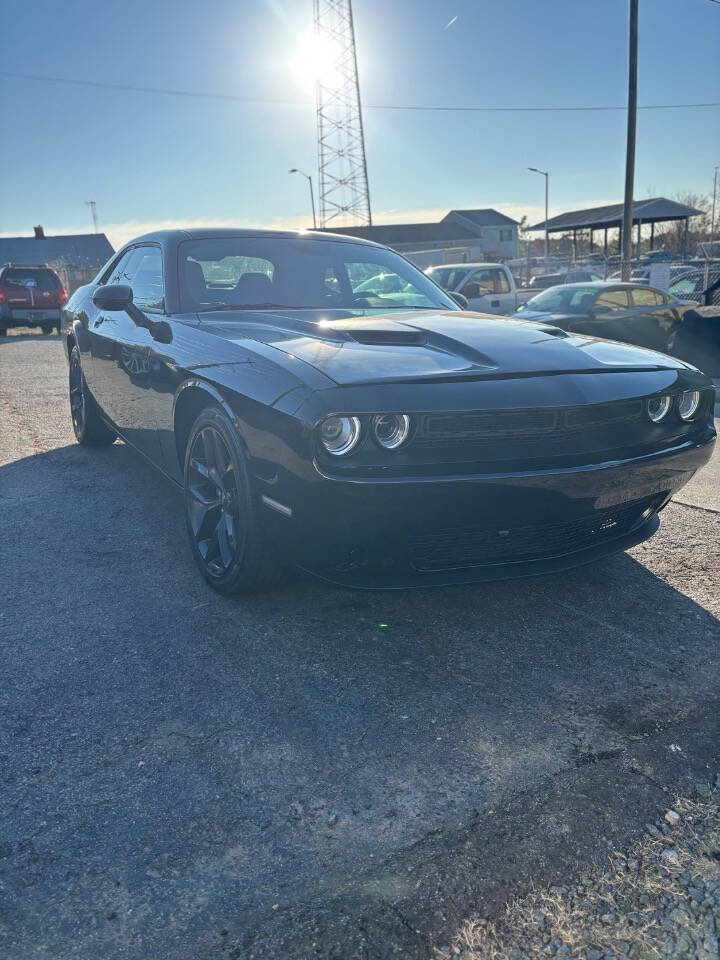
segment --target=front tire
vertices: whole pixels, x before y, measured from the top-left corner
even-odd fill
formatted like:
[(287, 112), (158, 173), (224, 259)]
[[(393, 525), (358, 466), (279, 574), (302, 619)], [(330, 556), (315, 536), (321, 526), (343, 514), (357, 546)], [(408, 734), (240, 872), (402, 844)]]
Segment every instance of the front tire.
[(194, 559), (205, 579), (217, 591), (223, 594), (250, 593), (266, 589), (279, 580), (279, 565), (262, 523), (260, 508), (253, 490), (246, 459), (239, 437), (229, 418), (218, 408), (210, 407), (202, 410), (192, 427), (187, 444), (184, 469), (186, 522)]
[(115, 439), (115, 434), (110, 430), (102, 419), (96, 403), (88, 389), (82, 370), (79, 348), (75, 345), (72, 349), (70, 356), (69, 369), (69, 396), (73, 429), (78, 443), (88, 446), (102, 446), (112, 444)]
[(50, 335), (53, 330), (53, 324), (41, 324), (41, 330), (44, 335)]

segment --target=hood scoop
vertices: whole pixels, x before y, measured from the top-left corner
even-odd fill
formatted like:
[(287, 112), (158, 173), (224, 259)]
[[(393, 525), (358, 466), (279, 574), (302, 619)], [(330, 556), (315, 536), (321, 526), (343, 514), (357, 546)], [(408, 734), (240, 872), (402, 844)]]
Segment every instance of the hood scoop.
[(367, 345), (390, 346), (413, 346), (422, 345), (427, 342), (427, 333), (422, 330), (397, 328), (393, 329), (371, 328), (367, 329), (350, 329), (346, 331), (349, 337), (356, 342)]
[(568, 333), (565, 330), (555, 326), (540, 326), (539, 329), (544, 334), (558, 338), (564, 338), (568, 337)]

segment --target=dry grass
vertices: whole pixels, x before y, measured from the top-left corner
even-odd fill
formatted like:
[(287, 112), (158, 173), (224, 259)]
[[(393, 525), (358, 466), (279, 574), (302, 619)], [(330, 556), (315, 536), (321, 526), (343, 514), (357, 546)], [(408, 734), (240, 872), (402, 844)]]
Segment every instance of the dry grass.
[(588, 875), (572, 886), (538, 890), (509, 904), (503, 917), (491, 922), (477, 918), (468, 920), (456, 937), (450, 950), (435, 950), (435, 957), (460, 957), (464, 960), (513, 960), (555, 957), (591, 958), (629, 957), (644, 960), (687, 957), (717, 960), (720, 925), (720, 802), (716, 793), (699, 802), (679, 799), (674, 809), (680, 814), (680, 822), (674, 828), (662, 821), (624, 853), (613, 853), (607, 871)]

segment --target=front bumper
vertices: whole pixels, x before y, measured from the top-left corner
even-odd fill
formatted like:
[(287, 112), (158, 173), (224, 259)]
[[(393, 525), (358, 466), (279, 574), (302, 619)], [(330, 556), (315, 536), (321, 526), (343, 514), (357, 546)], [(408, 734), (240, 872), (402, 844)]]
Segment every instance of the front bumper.
[(0, 314), (0, 325), (10, 328), (16, 327), (37, 326), (48, 324), (59, 324), (62, 311), (58, 308), (34, 309), (30, 308), (12, 309), (6, 306)]
[(316, 575), (347, 586), (386, 589), (486, 581), (557, 572), (595, 560), (611, 552), (626, 549), (653, 535), (659, 526), (658, 512), (711, 456), (716, 434), (712, 428), (669, 449), (628, 459), (569, 468), (413, 480), (344, 480), (322, 476), (293, 498), (292, 517), (266, 510), (271, 530), (290, 551), (296, 563)]

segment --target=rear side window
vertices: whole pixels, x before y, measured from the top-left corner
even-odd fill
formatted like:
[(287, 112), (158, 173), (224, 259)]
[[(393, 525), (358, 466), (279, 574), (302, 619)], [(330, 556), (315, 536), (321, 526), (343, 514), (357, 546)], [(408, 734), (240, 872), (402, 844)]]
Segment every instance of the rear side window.
[(660, 305), (664, 302), (661, 294), (651, 289), (645, 288), (641, 289), (635, 289), (631, 291), (632, 305), (635, 307), (651, 307)]
[(507, 276), (503, 270), (498, 269), (493, 271), (494, 283), (495, 287), (494, 292), (498, 294), (510, 293), (510, 285)]
[(621, 310), (627, 309), (628, 305), (628, 295), (627, 290), (620, 289), (602, 292), (598, 297), (595, 305), (604, 311)]
[(53, 271), (34, 268), (29, 269), (15, 268), (9, 268), (2, 276), (2, 284), (7, 287), (22, 288), (30, 287), (45, 292), (56, 291), (61, 285), (59, 279)]

